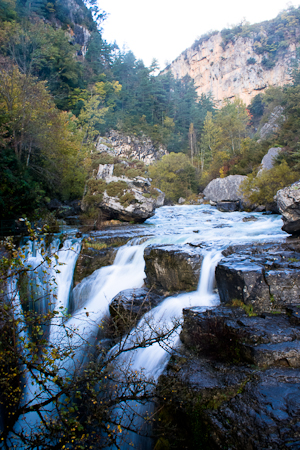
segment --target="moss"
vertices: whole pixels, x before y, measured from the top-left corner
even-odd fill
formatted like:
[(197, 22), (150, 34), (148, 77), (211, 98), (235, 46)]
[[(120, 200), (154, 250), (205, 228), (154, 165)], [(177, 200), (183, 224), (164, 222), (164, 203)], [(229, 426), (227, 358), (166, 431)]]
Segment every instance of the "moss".
[(126, 176), (129, 178), (134, 178), (138, 176), (141, 176), (141, 174), (140, 170), (133, 168), (127, 168), (125, 171)]
[(107, 248), (107, 244), (105, 243), (99, 242), (95, 241), (97, 242), (86, 242), (84, 243), (84, 247), (88, 248), (92, 248), (98, 250), (106, 249)]
[(254, 312), (253, 307), (252, 305), (248, 305), (244, 304), (241, 300), (235, 299), (233, 299), (231, 303), (231, 306), (235, 307), (239, 307), (243, 308), (243, 309), (249, 317), (254, 316), (258, 315)]

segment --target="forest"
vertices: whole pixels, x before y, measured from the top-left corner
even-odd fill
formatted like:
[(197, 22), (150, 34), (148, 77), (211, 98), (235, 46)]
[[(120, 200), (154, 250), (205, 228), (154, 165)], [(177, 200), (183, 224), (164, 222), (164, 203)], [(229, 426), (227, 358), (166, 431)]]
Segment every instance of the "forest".
[[(270, 88), (263, 94), (258, 94), (247, 107), (240, 99), (225, 102), (222, 108), (216, 109), (213, 97), (198, 97), (192, 79), (175, 79), (170, 72), (157, 75), (158, 67), (155, 59), (149, 68), (130, 51), (120, 50), (116, 44), (108, 44), (102, 37), (102, 27), (107, 13), (98, 8), (95, 1), (76, 0), (76, 8), (71, 8), (69, 2), (57, 0), (50, 3), (45, 0), (0, 0), (0, 7), (0, 216), (2, 220), (26, 216), (35, 220), (47, 213), (47, 203), (55, 197), (64, 202), (81, 198), (91, 171), (91, 156), (97, 138), (112, 129), (137, 136), (148, 136), (155, 145), (164, 145), (170, 154), (148, 169), (155, 185), (165, 190), (170, 201), (178, 201), (178, 181), (186, 197), (199, 193), (213, 178), (236, 174), (249, 175), (248, 192), (254, 202), (268, 202), (278, 188), (299, 178), (299, 97), (300, 81), (297, 58), (290, 69), (292, 82), (287, 86)], [(265, 193), (265, 186), (273, 176), (270, 172), (259, 180), (259, 187), (255, 177), (262, 157), (271, 146), (285, 148), (273, 170), (277, 180), (270, 192)], [(285, 122), (269, 139), (260, 140), (257, 132), (276, 106), (282, 106)], [(280, 52), (279, 32), (286, 20), (298, 25), (300, 9), (290, 8), (285, 14), (264, 25), (277, 42), (276, 52)], [(251, 32), (251, 26), (222, 31), (224, 46), (239, 33)]]

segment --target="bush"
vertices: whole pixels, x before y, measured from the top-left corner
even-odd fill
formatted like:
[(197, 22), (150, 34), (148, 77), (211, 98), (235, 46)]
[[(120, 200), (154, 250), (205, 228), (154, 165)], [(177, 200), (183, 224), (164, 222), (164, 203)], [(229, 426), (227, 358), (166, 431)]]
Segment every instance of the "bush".
[(264, 170), (261, 174), (257, 175), (254, 173), (248, 176), (247, 180), (242, 183), (241, 189), (245, 197), (253, 204), (270, 204), (274, 201), (273, 199), (278, 190), (283, 188), (293, 183), (299, 179), (299, 173), (292, 171), (284, 160), (280, 165), (276, 166), (269, 170)]
[(247, 65), (252, 65), (256, 63), (256, 62), (255, 58), (251, 57), (248, 59), (247, 60)]
[(117, 182), (112, 182), (107, 185), (106, 189), (107, 195), (111, 196), (112, 197), (121, 197), (124, 193), (125, 190), (127, 190), (127, 183), (124, 181), (119, 181)]

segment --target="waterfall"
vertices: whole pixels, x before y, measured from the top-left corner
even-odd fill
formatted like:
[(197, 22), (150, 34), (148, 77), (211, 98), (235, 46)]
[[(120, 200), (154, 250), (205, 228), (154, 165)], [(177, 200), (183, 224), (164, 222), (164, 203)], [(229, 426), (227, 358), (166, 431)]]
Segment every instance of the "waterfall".
[[(113, 265), (96, 270), (73, 289), (72, 293), (75, 310), (71, 317), (66, 315), (63, 319), (54, 319), (50, 326), (48, 342), (54, 348), (67, 342), (73, 348), (77, 347), (75, 358), (66, 358), (60, 361), (60, 373), (72, 375), (88, 358), (88, 348), (93, 349), (101, 322), (109, 311), (109, 305), (114, 296), (125, 289), (142, 287), (145, 278), (143, 253), (145, 247), (151, 244), (189, 244), (201, 248), (204, 257), (197, 291), (169, 297), (142, 318), (132, 332), (118, 346), (111, 350), (110, 356), (119, 348), (129, 349), (139, 339), (159, 336), (162, 329), (172, 329), (175, 320), (179, 321), (179, 325), (162, 344), (155, 343), (148, 347), (125, 352), (116, 359), (116, 372), (119, 368), (120, 375), (136, 371), (154, 384), (165, 368), (171, 351), (179, 344), (180, 323), (183, 308), (197, 306), (205, 309), (217, 305), (219, 301), (218, 295), (213, 292), (215, 266), (221, 257), (221, 249), (231, 244), (280, 239), (284, 234), (280, 229), (282, 223), (280, 218), (261, 215), (253, 212), (257, 222), (242, 222), (247, 213), (236, 213), (224, 214), (209, 206), (197, 206), (165, 207), (158, 209), (154, 217), (148, 220), (148, 224), (139, 226), (144, 230), (144, 236), (150, 231), (155, 236), (145, 241), (145, 237), (139, 238), (118, 249)], [(68, 313), (69, 307), (69, 298), (74, 270), (81, 242), (75, 239), (67, 239), (62, 249), (58, 250), (59, 240), (54, 239), (49, 250), (43, 241), (29, 245), (26, 251), (26, 264), (37, 269), (32, 272), (30, 281), (34, 285), (30, 292), (37, 311), (48, 311), (49, 303), (55, 304), (55, 308)], [(136, 402), (123, 404), (112, 412), (117, 418), (121, 413), (124, 421), (134, 418), (136, 428), (143, 430), (144, 424), (143, 416), (150, 413), (153, 405)], [(38, 389), (30, 376), (26, 381), (27, 386), (23, 393), (23, 401), (30, 404)], [(144, 449), (152, 446), (151, 440), (138, 441), (135, 435), (129, 434), (127, 444), (122, 445), (122, 449), (132, 448), (131, 441)], [(16, 424), (19, 431), (26, 422), (30, 422), (31, 427), (38, 419), (30, 413)], [(49, 263), (46, 271), (40, 264), (46, 254)], [(22, 314), (20, 298), (16, 295), (17, 314)], [(64, 265), (57, 265), (55, 257), (51, 255), (55, 249), (58, 253), (59, 261)], [(78, 332), (66, 337), (65, 330), (75, 328)], [(50, 392), (55, 390), (54, 382), (47, 381)], [(45, 390), (39, 398), (46, 398), (48, 394)], [(25, 341), (30, 339), (30, 332), (23, 337)], [(19, 441), (15, 447), (22, 449)], [(52, 411), (50, 405), (47, 412)]]
[[(64, 242), (62, 249), (58, 251), (59, 239), (54, 239), (47, 250), (43, 239), (37, 243), (28, 243), (23, 250), (26, 258), (24, 262), (24, 266), (31, 269), (28, 273), (28, 286), (33, 286), (33, 289), (27, 290), (27, 295), (32, 295), (28, 305), (38, 313), (45, 313), (50, 309), (61, 306), (67, 307), (69, 294), (73, 278), (73, 274), (76, 262), (80, 249), (80, 241), (68, 239)], [(13, 309), (14, 317), (18, 325), (19, 330), (17, 334), (19, 342), (20, 351), (26, 361), (31, 362), (31, 356), (30, 351), (26, 350), (29, 346), (30, 340), (30, 335), (29, 328), (24, 317), (23, 311), (17, 286), (17, 281), (14, 276), (9, 285), (9, 294)], [(46, 400), (51, 397), (56, 388), (54, 384), (51, 380), (47, 380), (47, 389), (41, 392), (39, 384), (36, 383), (35, 376), (35, 372), (32, 373), (24, 363), (22, 367), (24, 381), (22, 383), (24, 387), (20, 402), (22, 406), (29, 406)], [(23, 431), (30, 433), (34, 424), (39, 424), (41, 419), (36, 412), (30, 412), (25, 415), (20, 416), (14, 428), (16, 433)], [(50, 405), (43, 409), (43, 414), (51, 413), (54, 405)], [(23, 448), (18, 440), (17, 445), (19, 449)], [(11, 435), (11, 442), (15, 443), (15, 438)], [(50, 330), (50, 334), (53, 325), (51, 323)], [(56, 297), (55, 305), (50, 303), (54, 302)]]
[[(220, 250), (206, 251), (202, 264), (199, 285), (196, 291), (166, 298), (162, 303), (144, 315), (136, 327), (125, 340), (115, 346), (111, 351), (112, 354), (121, 348), (127, 349), (134, 346), (139, 341), (151, 339), (155, 336), (159, 337), (163, 329), (168, 330), (173, 329), (175, 321), (181, 320), (183, 307), (202, 306), (204, 310), (219, 303), (218, 295), (213, 293), (213, 288), (215, 268), (222, 255)], [(149, 380), (156, 382), (166, 367), (172, 350), (178, 346), (181, 327), (178, 327), (164, 342), (156, 342), (149, 347), (136, 349), (120, 355), (116, 361), (116, 367), (120, 377), (136, 372), (141, 373)], [(145, 423), (143, 418), (150, 415), (153, 411), (153, 405), (144, 403), (137, 400), (119, 406), (114, 412), (114, 416), (122, 417), (122, 424), (133, 424), (136, 429), (141, 431)], [(152, 442), (150, 438), (140, 436), (136, 433), (128, 432), (125, 443), (122, 442), (122, 450), (131, 449), (133, 444), (138, 448), (151, 449)]]

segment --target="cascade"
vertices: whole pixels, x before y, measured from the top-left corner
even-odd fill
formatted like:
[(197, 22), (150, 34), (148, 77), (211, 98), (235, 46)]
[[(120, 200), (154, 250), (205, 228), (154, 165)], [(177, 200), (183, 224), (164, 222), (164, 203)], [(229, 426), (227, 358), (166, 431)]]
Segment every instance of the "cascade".
[[(222, 255), (220, 250), (212, 250), (205, 253), (203, 261), (199, 283), (197, 291), (181, 294), (167, 298), (159, 305), (144, 315), (135, 328), (126, 339), (126, 343), (122, 342), (111, 350), (112, 353), (118, 349), (121, 344), (125, 349), (134, 346), (136, 342), (153, 338), (154, 334), (160, 335), (162, 329), (171, 330), (176, 322), (181, 319), (181, 313), (183, 308), (195, 306), (201, 306), (204, 310), (219, 303), (218, 295), (213, 292), (213, 285), (215, 268)], [(116, 367), (121, 377), (136, 372), (144, 374), (149, 380), (156, 382), (166, 367), (171, 353), (179, 345), (179, 335), (181, 328), (176, 327), (173, 333), (162, 343), (157, 342), (146, 348), (139, 348), (120, 355), (116, 361)], [(150, 417), (153, 410), (153, 405), (138, 400), (119, 405), (114, 414), (122, 419), (123, 426), (131, 424), (140, 434), (128, 432), (126, 438), (122, 437), (122, 450), (131, 449), (133, 443), (136, 448), (151, 449), (152, 444), (151, 439), (142, 435), (147, 433), (147, 422), (143, 418)]]
[[(73, 289), (72, 296), (75, 307), (72, 317), (64, 319), (63, 326), (77, 329), (77, 334), (71, 337), (71, 345), (76, 345), (85, 341), (93, 345), (96, 341), (99, 325), (109, 310), (109, 304), (115, 295), (125, 289), (142, 287), (145, 278), (143, 252), (146, 246), (153, 244), (182, 244), (189, 243), (200, 247), (204, 257), (197, 291), (181, 294), (167, 298), (159, 305), (143, 317), (135, 328), (121, 345), (130, 346), (136, 338), (153, 336), (158, 328), (173, 328), (175, 318), (181, 320), (182, 308), (199, 306), (205, 309), (218, 304), (219, 300), (218, 295), (213, 292), (214, 273), (215, 267), (221, 257), (221, 250), (231, 244), (280, 239), (286, 235), (280, 230), (282, 223), (279, 217), (264, 216), (258, 213), (254, 214), (256, 221), (250, 222), (242, 222), (247, 213), (222, 213), (207, 205), (199, 206), (162, 207), (157, 210), (155, 215), (140, 227), (144, 230), (145, 236), (149, 230), (154, 237), (137, 239), (118, 249), (113, 265), (96, 270)], [(47, 293), (48, 297), (55, 301), (55, 307), (68, 311), (73, 274), (80, 246), (80, 240), (67, 239), (62, 249), (58, 250), (59, 240), (52, 242), (49, 255), (54, 249), (58, 251), (59, 260), (63, 265), (54, 267), (55, 260), (51, 258), (46, 277), (55, 284)], [(116, 369), (143, 372), (148, 379), (156, 382), (168, 361), (171, 350), (178, 345), (180, 328), (177, 328), (162, 345), (155, 343), (151, 346), (134, 350), (118, 357), (116, 363)], [(114, 414), (130, 412), (129, 417), (122, 420), (131, 420), (134, 414), (137, 428), (144, 426), (139, 417), (145, 415), (145, 411), (151, 412), (151, 405), (141, 404), (123, 411), (115, 409)], [(77, 351), (75, 364), (74, 360), (66, 360), (62, 362), (63, 371), (71, 373), (87, 359), (86, 346), (80, 345)], [(39, 266), (44, 253), (48, 251), (42, 243), (27, 249), (27, 263), (34, 267)], [(63, 339), (63, 329), (61, 321), (53, 320), (49, 332), (49, 345), (55, 345)], [(41, 297), (40, 285), (46, 274), (38, 268), (35, 272), (35, 293), (37, 299)], [(23, 394), (24, 401), (28, 402), (34, 396), (36, 387), (26, 388)], [(47, 310), (48, 302), (40, 304), (40, 311)], [(129, 442), (135, 442), (135, 436), (128, 435)], [(142, 444), (145, 449), (150, 445), (148, 440)], [(27, 380), (27, 386), (31, 384), (31, 380)], [(61, 273), (55, 273), (58, 268)]]

